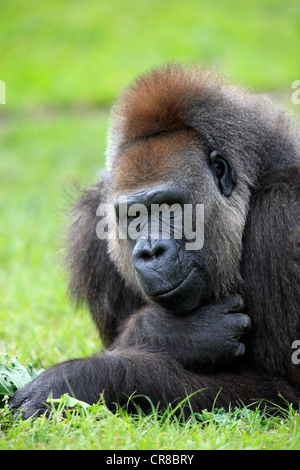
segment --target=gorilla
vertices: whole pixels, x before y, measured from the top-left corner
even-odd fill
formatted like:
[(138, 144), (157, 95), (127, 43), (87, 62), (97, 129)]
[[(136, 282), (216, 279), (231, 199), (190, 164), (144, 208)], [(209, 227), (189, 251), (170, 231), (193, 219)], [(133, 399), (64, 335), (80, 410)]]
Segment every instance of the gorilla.
[[(141, 76), (123, 92), (113, 109), (107, 148), (107, 167), (98, 183), (82, 192), (74, 208), (67, 238), (66, 261), (70, 275), (70, 293), (77, 302), (86, 301), (105, 349), (92, 357), (74, 359), (55, 365), (14, 394), (10, 403), (13, 409), (22, 410), (25, 418), (45, 412), (47, 397), (51, 394), (55, 399), (66, 392), (91, 404), (102, 398), (112, 411), (116, 405), (138, 406), (147, 413), (151, 402), (158, 410), (181, 403), (184, 414), (206, 409), (256, 404), (261, 401), (281, 406), (287, 402), (298, 405), (300, 397), (300, 367), (293, 360), (292, 345), (300, 336), (300, 131), (293, 119), (268, 98), (231, 84), (213, 72), (197, 66), (165, 65)], [(170, 236), (163, 236), (163, 230), (168, 224)]]

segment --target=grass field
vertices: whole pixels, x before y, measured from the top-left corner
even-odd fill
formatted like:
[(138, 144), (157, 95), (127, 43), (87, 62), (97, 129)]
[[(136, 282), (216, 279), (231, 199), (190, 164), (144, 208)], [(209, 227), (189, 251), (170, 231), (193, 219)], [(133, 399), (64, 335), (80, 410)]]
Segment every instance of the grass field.
[[(96, 180), (99, 169), (103, 167), (110, 105), (124, 85), (137, 74), (152, 66), (169, 60), (192, 61), (217, 65), (237, 81), (260, 90), (270, 91), (290, 107), (296, 115), (300, 115), (299, 107), (290, 104), (291, 82), (299, 78), (300, 9), (297, 1), (213, 1), (205, 3), (194, 0), (134, 1), (91, 2), (48, 0), (42, 2), (11, 0), (1, 7), (0, 46), (0, 79), (6, 83), (6, 104), (0, 106), (0, 349), (24, 362), (31, 357), (35, 367), (48, 367), (57, 362), (94, 353), (102, 346), (85, 307), (76, 310), (66, 296), (67, 280), (62, 265), (64, 228), (66, 221), (63, 215), (75, 193), (73, 184), (90, 185)], [(205, 413), (200, 421), (194, 418), (183, 424), (169, 417), (160, 420), (157, 414), (147, 417), (132, 418), (124, 414), (112, 415), (100, 404), (86, 411), (64, 417), (57, 412), (51, 421), (43, 418), (22, 422), (13, 422), (9, 413), (0, 413), (0, 449), (300, 449), (300, 414), (290, 411), (284, 417), (267, 418), (260, 412)]]
[(121, 0), (103, 1), (91, 0), (87, 3), (79, 0), (56, 0), (39, 2), (35, 0), (10, 0), (1, 6), (1, 51), (0, 74), (8, 89), (7, 106), (16, 108), (74, 103), (109, 103), (130, 79), (153, 66), (168, 61), (195, 61), (207, 65), (215, 65), (226, 71), (236, 80), (260, 89), (276, 90), (290, 88), (290, 83), (298, 77), (300, 63), (299, 47), (300, 29), (300, 16), (298, 0), (242, 0), (238, 2), (231, 0), (211, 0), (207, 3), (196, 0), (187, 0), (183, 6), (182, 0)]
[(162, 418), (155, 413), (149, 416), (131, 417), (123, 413), (116, 415), (110, 413), (102, 405), (96, 405), (87, 411), (75, 414), (70, 413), (64, 417), (62, 413), (56, 412), (51, 420), (44, 417), (33, 420), (18, 422), (11, 425), (8, 417), (3, 418), (4, 426), (1, 442), (1, 449), (70, 450), (74, 449), (87, 450), (103, 449), (108, 450), (198, 450), (298, 450), (300, 445), (299, 415), (289, 411), (284, 418), (266, 418), (258, 411), (251, 412), (246, 409), (229, 413), (203, 412), (201, 423), (193, 417), (184, 424), (171, 417), (166, 416)]

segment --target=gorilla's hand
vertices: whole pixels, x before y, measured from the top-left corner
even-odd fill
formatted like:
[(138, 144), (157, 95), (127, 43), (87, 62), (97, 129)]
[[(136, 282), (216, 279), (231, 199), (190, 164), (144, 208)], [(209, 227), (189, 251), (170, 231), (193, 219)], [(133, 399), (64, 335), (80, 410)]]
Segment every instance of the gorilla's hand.
[(210, 371), (229, 364), (237, 357), (243, 356), (245, 349), (244, 345), (238, 341), (240, 336), (244, 335), (250, 330), (251, 322), (247, 315), (240, 313), (244, 308), (244, 302), (240, 295), (223, 299), (216, 303), (202, 307), (191, 314), (183, 317), (177, 316), (168, 311), (156, 306), (143, 309), (129, 319), (122, 333), (116, 340), (112, 347), (119, 350), (129, 347), (139, 346), (165, 352), (175, 359), (187, 369), (198, 371)]
[(31, 382), (15, 392), (9, 403), (11, 407), (18, 414), (21, 409), (24, 420), (33, 415), (39, 415), (52, 408), (47, 403), (48, 397), (59, 398), (64, 394), (68, 393), (83, 401), (90, 403), (95, 403), (99, 400), (102, 389), (99, 383), (98, 368), (99, 358), (96, 356), (82, 359), (75, 359), (58, 364), (43, 372)]

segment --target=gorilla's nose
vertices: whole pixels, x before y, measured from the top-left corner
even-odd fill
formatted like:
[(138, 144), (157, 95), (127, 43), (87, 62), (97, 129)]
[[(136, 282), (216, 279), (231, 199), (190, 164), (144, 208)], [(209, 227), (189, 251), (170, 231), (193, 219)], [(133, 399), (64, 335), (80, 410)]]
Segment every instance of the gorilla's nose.
[(133, 258), (135, 265), (139, 264), (140, 262), (145, 263), (151, 262), (156, 263), (159, 261), (164, 261), (164, 257), (169, 258), (172, 254), (170, 250), (170, 244), (168, 240), (159, 240), (153, 241), (140, 239), (136, 245), (133, 251)]
[(171, 239), (166, 240), (162, 239), (157, 240), (139, 239), (133, 250), (133, 260), (138, 280), (147, 294), (154, 294), (174, 284), (174, 275), (176, 272), (175, 265), (178, 258), (178, 250), (175, 242)]

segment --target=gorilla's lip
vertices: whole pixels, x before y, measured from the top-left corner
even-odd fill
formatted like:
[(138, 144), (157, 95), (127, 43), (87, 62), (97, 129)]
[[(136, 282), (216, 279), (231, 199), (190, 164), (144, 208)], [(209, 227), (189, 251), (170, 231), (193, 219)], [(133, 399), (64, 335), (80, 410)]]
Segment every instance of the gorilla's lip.
[(168, 297), (172, 297), (173, 295), (178, 293), (180, 290), (185, 288), (189, 283), (194, 276), (195, 272), (196, 274), (197, 268), (193, 267), (186, 277), (182, 280), (180, 282), (178, 285), (170, 287), (168, 290), (151, 295), (150, 298), (155, 301), (159, 299), (167, 299)]

